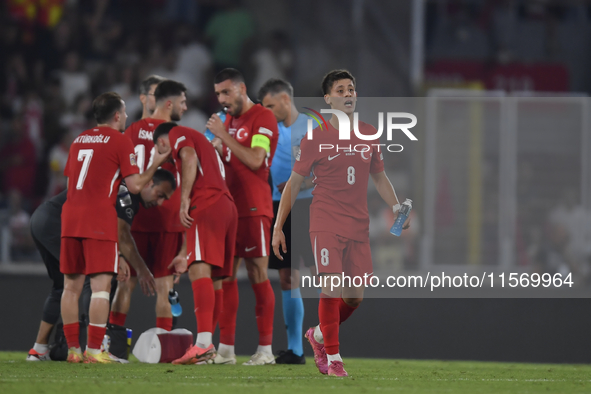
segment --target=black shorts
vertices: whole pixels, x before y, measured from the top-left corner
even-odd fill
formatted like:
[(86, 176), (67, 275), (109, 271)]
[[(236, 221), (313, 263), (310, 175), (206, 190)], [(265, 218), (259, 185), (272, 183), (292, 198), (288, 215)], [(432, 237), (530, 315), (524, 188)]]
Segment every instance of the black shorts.
[[(310, 241), (309, 226), (310, 216), (309, 209), (313, 198), (297, 199), (291, 212), (288, 216), (283, 227), (283, 231), (286, 238), (287, 254), (283, 254), (284, 261), (279, 260), (271, 250), (268, 268), (274, 269), (291, 268), (293, 259), (295, 264), (293, 268), (299, 269), (301, 259), (306, 267), (314, 266), (314, 257)], [(274, 213), (274, 217), (276, 217), (279, 204), (279, 201), (273, 201)], [(292, 214), (298, 218), (297, 226), (292, 227), (291, 218)], [(272, 229), (275, 224), (275, 219), (273, 219)]]
[(57, 290), (64, 288), (64, 276), (60, 271), (60, 252), (61, 230), (61, 218), (52, 211), (48, 204), (44, 204), (33, 213), (30, 222), (31, 235), (46, 267), (49, 276), (53, 281), (53, 288)]

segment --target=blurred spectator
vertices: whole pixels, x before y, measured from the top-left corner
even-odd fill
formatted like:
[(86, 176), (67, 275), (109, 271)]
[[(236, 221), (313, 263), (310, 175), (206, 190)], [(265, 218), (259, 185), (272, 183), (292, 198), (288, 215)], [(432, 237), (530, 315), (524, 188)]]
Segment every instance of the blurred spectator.
[(187, 97), (197, 97), (196, 93), (199, 89), (196, 83), (196, 81), (192, 74), (182, 71), (177, 67), (178, 61), (178, 50), (171, 49), (162, 56), (162, 61), (161, 66), (155, 68), (150, 71), (149, 74), (159, 75), (165, 78), (177, 81), (183, 83), (187, 89)]
[(260, 49), (253, 54), (251, 61), (255, 70), (255, 78), (253, 83), (253, 87), (255, 92), (259, 91), (260, 87), (270, 78), (276, 78), (288, 80), (291, 78), (292, 70), (294, 63), (294, 55), (286, 32), (276, 30), (271, 33), (265, 46)]
[(31, 142), (35, 145), (36, 157), (38, 161), (43, 154), (44, 142), (43, 124), (44, 112), (44, 105), (38, 93), (34, 90), (29, 89), (26, 94), (24, 102), (21, 110), (23, 114), (24, 126), (26, 135)]
[(0, 172), (2, 175), (2, 192), (6, 192), (12, 190), (18, 191), (25, 198), (32, 199), (35, 185), (36, 163), (36, 156), (35, 147), (25, 132), (24, 120), (22, 114), (13, 119), (9, 132), (7, 144), (0, 151)]
[(74, 103), (69, 111), (62, 115), (60, 119), (60, 126), (76, 137), (82, 132), (90, 127), (89, 119), (92, 103), (92, 97), (86, 93), (80, 93), (75, 99)]
[(205, 29), (207, 39), (211, 44), (216, 71), (229, 67), (237, 68), (241, 66), (244, 55), (243, 51), (247, 43), (255, 35), (255, 28), (253, 19), (247, 10), (242, 7), (239, 0), (225, 0), (224, 9), (213, 16), (207, 25)]
[(9, 216), (9, 227), (11, 234), (11, 254), (13, 260), (20, 260), (25, 259), (35, 252), (35, 246), (31, 236), (29, 226), (30, 214), (23, 209), (22, 204), (23, 203), (21, 194), (16, 190), (11, 190), (8, 194)]
[(2, 77), (2, 86), (5, 88), (3, 96), (8, 103), (14, 103), (23, 93), (28, 83), (29, 76), (28, 74), (24, 56), (21, 52), (17, 52), (8, 57), (4, 69), (4, 74)]
[(90, 77), (85, 73), (83, 71), (80, 58), (78, 52), (74, 51), (67, 52), (64, 62), (64, 69), (60, 74), (61, 92), (67, 106), (71, 106), (73, 104), (75, 97), (79, 94), (88, 92), (90, 85)]
[(589, 261), (591, 257), (591, 213), (580, 204), (577, 203), (577, 195), (575, 190), (570, 189), (565, 191), (559, 203), (551, 211), (548, 217), (548, 232), (551, 245), (560, 253), (562, 261), (558, 264), (553, 264), (549, 267), (565, 275), (571, 272), (579, 278), (588, 278), (591, 272), (589, 265)]
[(212, 69), (213, 61), (208, 48), (195, 36), (189, 26), (183, 24), (177, 31), (177, 41), (181, 46), (178, 52), (178, 58), (176, 66), (176, 71), (182, 74), (190, 75), (193, 81), (194, 91), (188, 92), (191, 97), (200, 99), (206, 94), (207, 88), (211, 85), (211, 81), (213, 77)]
[(185, 22), (190, 24), (194, 24), (197, 20), (199, 8), (199, 2), (194, 0), (167, 0), (165, 10), (167, 19), (177, 22)]
[(136, 92), (137, 91), (135, 78), (136, 74), (134, 67), (130, 65), (121, 66), (116, 68), (119, 73), (119, 77), (117, 79), (117, 83), (106, 89), (109, 91), (113, 91), (120, 94), (126, 105), (126, 111), (128, 115), (128, 123), (130, 123), (137, 118), (137, 113), (142, 111), (142, 105)]
[(198, 100), (190, 98), (188, 102), (188, 109), (183, 115), (182, 119), (179, 123), (184, 126), (189, 127), (204, 133), (206, 129), (205, 126), (209, 118), (206, 113), (201, 110), (198, 105)]
[(53, 31), (53, 33), (50, 37), (44, 38), (46, 37), (41, 38), (42, 42), (40, 53), (44, 63), (44, 75), (46, 76), (50, 75), (55, 71), (60, 69), (63, 65), (63, 60), (68, 52), (77, 48), (76, 38), (76, 34), (72, 32), (72, 28), (71, 24), (63, 20)]
[(59, 144), (55, 145), (50, 151), (49, 156), (50, 180), (48, 189), (47, 198), (50, 198), (58, 194), (67, 188), (67, 179), (64, 174), (64, 170), (68, 159), (69, 149), (71, 144), (77, 135), (79, 135), (71, 131), (64, 134)]

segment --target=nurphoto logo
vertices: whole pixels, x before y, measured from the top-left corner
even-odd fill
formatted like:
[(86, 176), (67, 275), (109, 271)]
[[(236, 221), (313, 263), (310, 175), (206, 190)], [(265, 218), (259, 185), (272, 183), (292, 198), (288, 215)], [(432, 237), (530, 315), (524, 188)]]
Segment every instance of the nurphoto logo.
[[(351, 141), (351, 129), (352, 129), (358, 139), (365, 141), (372, 141), (379, 140), (383, 133), (384, 129), (384, 112), (378, 112), (378, 127), (375, 134), (368, 135), (362, 134), (359, 130), (359, 116), (358, 112), (353, 112), (353, 129), (350, 120), (346, 113), (340, 110), (334, 109), (320, 109), (320, 113), (308, 107), (303, 107), (313, 113), (306, 113), (313, 119), (308, 119), (307, 126), (307, 140), (313, 140), (314, 120), (318, 123), (321, 131), (328, 130), (328, 124), (322, 114), (332, 114), (336, 116), (339, 122), (339, 141)], [(417, 118), (414, 114), (406, 112), (386, 112), (386, 136), (388, 141), (392, 141), (393, 131), (398, 130), (402, 131), (411, 141), (418, 141), (417, 137), (409, 130), (417, 125)], [(377, 146), (379, 152), (383, 145), (390, 152), (402, 152), (403, 146), (399, 144), (371, 144), (371, 146)], [(345, 148), (350, 151), (362, 152), (366, 152), (370, 150), (370, 145), (364, 144), (357, 144), (353, 146), (349, 145)], [(319, 151), (336, 149), (333, 144), (320, 144)], [(402, 123), (395, 123), (394, 119), (406, 119), (410, 122)], [(336, 151), (344, 149), (337, 144)]]

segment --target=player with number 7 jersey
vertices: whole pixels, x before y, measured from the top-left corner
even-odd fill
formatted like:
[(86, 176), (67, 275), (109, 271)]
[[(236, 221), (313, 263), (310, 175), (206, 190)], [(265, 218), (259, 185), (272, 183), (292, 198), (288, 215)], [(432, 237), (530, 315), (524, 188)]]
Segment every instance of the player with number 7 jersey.
[[(156, 155), (152, 166), (140, 175), (132, 142), (120, 133), (124, 128), (127, 117), (123, 100), (117, 93), (109, 92), (98, 96), (93, 103), (93, 112), (98, 126), (82, 133), (73, 141), (64, 173), (68, 180), (67, 199), (62, 210), (60, 270), (64, 275), (64, 291), (61, 301), (61, 310), (65, 336), (69, 347), (68, 362), (112, 363), (121, 361), (100, 349), (105, 332), (108, 315), (111, 278), (118, 270), (119, 257), (118, 248), (118, 221), (115, 205), (121, 180), (125, 179), (129, 192), (138, 194), (150, 181), (159, 165), (168, 159), (167, 155)], [(84, 280), (87, 274), (90, 278), (92, 293), (89, 314), (88, 342), (87, 351), (82, 355), (79, 342), (78, 303)]]
[[(103, 240), (117, 242), (117, 217), (115, 206), (117, 195), (122, 178), (139, 173), (133, 146), (129, 140), (118, 131), (107, 126), (99, 126), (81, 133), (74, 141), (71, 146), (64, 174), (68, 179), (68, 196), (63, 208), (62, 219), (62, 237), (76, 237)], [(110, 271), (116, 272), (116, 267), (112, 264)]]

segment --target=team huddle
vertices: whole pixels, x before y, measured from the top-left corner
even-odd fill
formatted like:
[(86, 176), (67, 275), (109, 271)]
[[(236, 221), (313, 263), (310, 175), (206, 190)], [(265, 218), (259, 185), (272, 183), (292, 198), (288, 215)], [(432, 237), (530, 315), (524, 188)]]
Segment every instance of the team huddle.
[[(371, 152), (347, 152), (331, 157), (317, 149), (320, 143), (335, 143), (338, 139), (338, 118), (332, 116), (326, 129), (316, 128), (314, 141), (305, 138), (308, 116), (298, 113), (293, 101), (293, 89), (288, 82), (272, 78), (260, 88), (258, 105), (249, 98), (241, 72), (226, 68), (215, 76), (214, 89), (226, 116), (212, 115), (206, 125), (213, 138), (208, 138), (201, 132), (178, 124), (187, 108), (184, 84), (152, 75), (143, 82), (139, 93), (144, 109), (141, 119), (125, 129), (127, 118), (124, 101), (116, 92), (103, 93), (92, 102), (97, 126), (82, 133), (71, 145), (65, 172), (69, 189), (40, 206), (31, 219), (31, 232), (55, 285), (46, 302), (37, 340), (27, 359), (32, 361), (49, 360), (48, 338), (61, 313), (68, 363), (126, 363), (101, 347), (108, 325), (124, 326), (130, 307), (131, 294), (138, 283), (145, 294), (156, 294), (156, 327), (169, 331), (174, 327), (168, 294), (181, 275), (187, 272), (192, 286), (197, 327), (197, 340), (174, 364), (236, 364), (234, 345), (239, 298), (236, 274), (243, 259), (254, 294), (259, 343), (253, 355), (244, 365), (305, 364), (302, 341), (303, 304), (299, 291), (300, 260), (316, 275), (369, 275), (373, 274), (369, 241), (369, 216), (366, 202), (368, 182), (371, 177), (382, 199), (396, 212), (401, 206), (385, 171), (378, 140)], [(348, 376), (339, 353), (339, 326), (354, 312), (363, 299), (364, 287), (323, 288), (319, 302), (319, 324), (306, 332), (319, 372), (333, 376)], [(324, 76), (322, 87), (326, 103), (352, 119), (356, 101), (355, 78), (345, 70), (335, 70)], [(275, 357), (272, 350), (275, 295), (267, 274), (268, 267), (279, 269), (284, 315), (288, 337), (288, 350)], [(84, 353), (80, 345), (79, 300), (86, 284), (89, 289), (87, 346)], [(306, 225), (291, 227), (291, 209)], [(359, 122), (362, 134), (376, 134), (373, 126)], [(211, 339), (219, 323), (220, 342), (216, 348)], [(111, 281), (115, 275), (119, 281), (115, 294), (111, 298)]]

